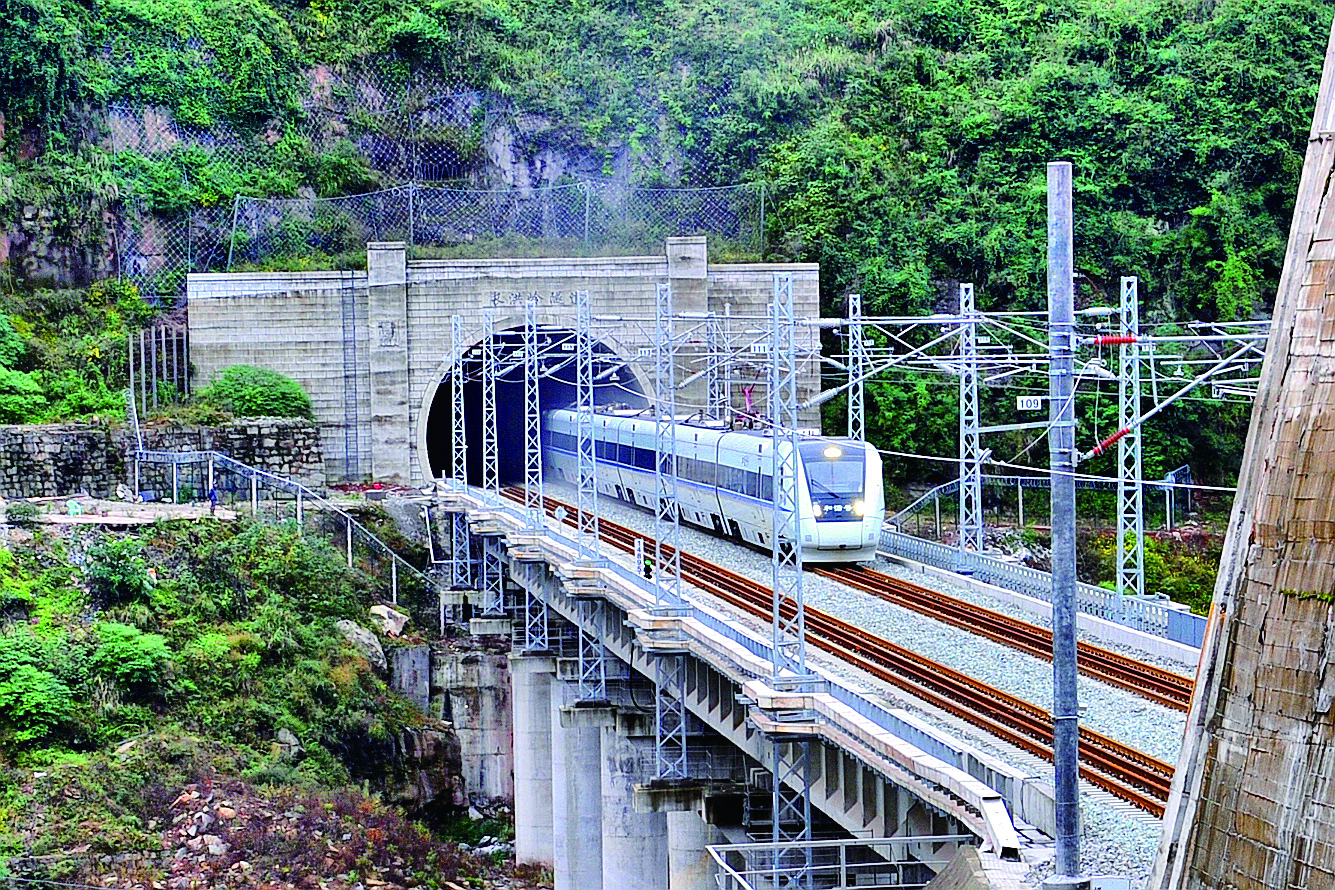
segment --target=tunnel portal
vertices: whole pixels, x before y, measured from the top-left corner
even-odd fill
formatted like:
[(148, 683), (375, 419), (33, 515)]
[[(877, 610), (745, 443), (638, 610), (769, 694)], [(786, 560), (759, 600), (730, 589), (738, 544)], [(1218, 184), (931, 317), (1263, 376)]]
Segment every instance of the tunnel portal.
[[(492, 338), (496, 349), (496, 396), (499, 473), (501, 484), (524, 481), (525, 400), (524, 327), (518, 327), (496, 332)], [(577, 401), (577, 332), (568, 328), (540, 324), (537, 329), (540, 376), (539, 400), (541, 411), (574, 407)], [(649, 404), (634, 369), (609, 346), (594, 339), (591, 344), (594, 403), (596, 407), (641, 408)], [(482, 485), (483, 466), (483, 394), (484, 344), (478, 341), (463, 352), (465, 436), (467, 444), (467, 480), (470, 485)], [(453, 477), (452, 430), (453, 377), (448, 372), (438, 383), (425, 415), (426, 467), (433, 478)]]

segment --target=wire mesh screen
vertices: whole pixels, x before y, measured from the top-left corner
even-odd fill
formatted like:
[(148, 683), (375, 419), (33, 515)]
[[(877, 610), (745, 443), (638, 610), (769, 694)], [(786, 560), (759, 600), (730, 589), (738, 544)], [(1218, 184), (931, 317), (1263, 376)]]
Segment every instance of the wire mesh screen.
[[(280, 268), (298, 262), (345, 268), (358, 265), (367, 240), (405, 240), (419, 256), (455, 257), (659, 254), (670, 235), (707, 235), (716, 255), (759, 257), (763, 249), (765, 193), (761, 184), (708, 187), (712, 176), (740, 176), (740, 169), (715, 142), (733, 131), (726, 124), (741, 98), (731, 92), (694, 94), (702, 108), (716, 109), (668, 140), (659, 175), (675, 188), (647, 188), (598, 179), (607, 151), (553, 136), (552, 122), (532, 97), (505, 97), (386, 56), (307, 69), (293, 114), (256, 123), (239, 112), (214, 76), (198, 94), (181, 86), (172, 97), (124, 83), (108, 107), (105, 142), (120, 191), (106, 215), (115, 270), (149, 297), (168, 302), (183, 295), (186, 273), (247, 268)], [(619, 136), (665, 114), (661, 92), (635, 80), (626, 96), (600, 98), (618, 109), (606, 139), (616, 146)], [(112, 47), (126, 65), (162, 47)]]
[(413, 184), (374, 193), (329, 199), (279, 199), (237, 198), (227, 268), (268, 263), (286, 256), (336, 255), (361, 249), (368, 240), (399, 240), (441, 256), (483, 256), (502, 251), (530, 256), (660, 254), (667, 236), (708, 235), (717, 249), (759, 253), (763, 232), (764, 185), (756, 184), (711, 188), (647, 189), (600, 181), (586, 181), (571, 185), (522, 190), (472, 190)]

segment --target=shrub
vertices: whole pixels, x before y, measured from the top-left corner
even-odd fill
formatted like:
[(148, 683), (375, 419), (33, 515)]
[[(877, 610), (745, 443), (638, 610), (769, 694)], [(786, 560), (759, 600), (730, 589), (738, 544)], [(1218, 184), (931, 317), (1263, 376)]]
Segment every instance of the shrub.
[(26, 343), (16, 330), (9, 316), (0, 314), (0, 368), (17, 369), (28, 352)]
[(145, 561), (142, 556), (142, 545), (135, 539), (105, 538), (89, 549), (85, 566), (91, 593), (106, 606), (141, 601), (147, 598), (151, 585)]
[(288, 417), (314, 419), (313, 409), (309, 398), (297, 383), (284, 375), (268, 369), (239, 365), (227, 369), (216, 382), (198, 397), (201, 402), (218, 407), (240, 417)]
[(11, 744), (27, 745), (52, 741), (59, 731), (71, 722), (75, 703), (69, 686), (46, 668), (41, 643), (26, 633), (0, 637), (0, 739)]
[(31, 374), (0, 367), (0, 423), (13, 424), (29, 423), (41, 420), (47, 407), (47, 399), (41, 386)]
[(30, 527), (36, 523), (36, 518), (40, 512), (39, 508), (33, 503), (26, 501), (17, 501), (8, 504), (5, 511), (6, 522), (19, 527)]
[(95, 671), (128, 691), (141, 692), (157, 687), (166, 677), (170, 654), (165, 638), (157, 634), (145, 633), (131, 626), (109, 622), (98, 625), (97, 631), (102, 644), (93, 655), (92, 664)]

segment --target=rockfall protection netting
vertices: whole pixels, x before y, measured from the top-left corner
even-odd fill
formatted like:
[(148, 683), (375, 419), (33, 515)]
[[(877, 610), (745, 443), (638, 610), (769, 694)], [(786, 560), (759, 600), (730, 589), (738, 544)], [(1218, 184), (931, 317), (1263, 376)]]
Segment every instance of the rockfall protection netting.
[(479, 190), (410, 184), (371, 193), (330, 199), (289, 199), (237, 198), (233, 210), (225, 268), (260, 266), (284, 257), (334, 256), (363, 249), (367, 241), (404, 241), (421, 255), (479, 257), (498, 255), (551, 256), (659, 255), (668, 236), (707, 235), (716, 249), (757, 255), (762, 247), (765, 193), (761, 183), (711, 188), (653, 189), (589, 180), (568, 185), (529, 189)]

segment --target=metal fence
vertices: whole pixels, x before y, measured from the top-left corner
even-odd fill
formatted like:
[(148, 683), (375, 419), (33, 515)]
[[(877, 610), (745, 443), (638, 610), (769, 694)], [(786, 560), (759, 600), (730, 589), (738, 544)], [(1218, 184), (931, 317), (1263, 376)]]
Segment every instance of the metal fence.
[[(922, 528), (925, 516), (932, 515), (931, 526), (939, 539), (943, 528), (953, 528), (957, 521), (956, 511), (958, 502), (953, 499), (959, 492), (959, 480), (955, 479), (932, 488), (886, 519), (887, 523), (899, 529)], [(1188, 465), (1172, 470), (1161, 480), (1143, 482), (1145, 492), (1162, 492), (1164, 497), (1164, 527), (1170, 530), (1191, 512), (1192, 471)], [(1015, 491), (1017, 524), (1024, 525), (1026, 521), (1024, 491), (1028, 489), (1047, 490), (1050, 486), (1050, 476), (1011, 476), (983, 475), (982, 480), (983, 488), (998, 492)], [(1076, 478), (1076, 487), (1080, 490), (1117, 491), (1117, 479)], [(948, 499), (949, 507), (943, 512), (942, 501)]]
[(714, 862), (716, 882), (720, 890), (763, 890), (791, 886), (831, 888), (873, 887), (887, 890), (916, 890), (923, 887), (946, 866), (961, 846), (973, 846), (977, 841), (969, 835), (939, 835), (804, 842), (791, 842), (712, 845), (706, 848)]
[(405, 241), (412, 249), (434, 249), (441, 255), (486, 257), (499, 254), (539, 256), (658, 255), (669, 235), (709, 235), (714, 247), (758, 255), (763, 245), (765, 187), (761, 183), (705, 188), (639, 188), (608, 181), (586, 180), (567, 185), (522, 189), (484, 190), (443, 187), (412, 182), (387, 190), (330, 199), (236, 198), (227, 243), (225, 268), (262, 266), (287, 258), (337, 255), (360, 252), (367, 241)]
[[(417, 72), (396, 58), (365, 58), (351, 64), (309, 69), (301, 110), (285, 122), (267, 122), (259, 131), (243, 130), (215, 118), (207, 126), (181, 123), (199, 119), (200, 108), (227, 106), (226, 97), (176, 97), (176, 107), (145, 106), (133, 85), (107, 107), (107, 148), (121, 193), (106, 214), (108, 247), (119, 275), (136, 283), (145, 295), (166, 302), (183, 296), (186, 273), (262, 267), (321, 257), (347, 262), (370, 240), (402, 240), (421, 250), (463, 256), (514, 255), (543, 256), (660, 253), (666, 236), (704, 234), (726, 251), (759, 257), (763, 243), (765, 189), (759, 184), (715, 187), (716, 166), (693, 156), (709, 143), (708, 133), (667, 135), (663, 150), (677, 158), (669, 188), (647, 188), (595, 178), (604, 163), (575, 139), (567, 151), (528, 135), (543, 120), (509, 99), (433, 72)], [(731, 113), (738, 98), (729, 93), (694, 97), (721, 116)], [(636, 121), (621, 121), (628, 138)], [(708, 113), (694, 124), (708, 131)], [(655, 116), (647, 106), (630, 115)]]

